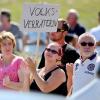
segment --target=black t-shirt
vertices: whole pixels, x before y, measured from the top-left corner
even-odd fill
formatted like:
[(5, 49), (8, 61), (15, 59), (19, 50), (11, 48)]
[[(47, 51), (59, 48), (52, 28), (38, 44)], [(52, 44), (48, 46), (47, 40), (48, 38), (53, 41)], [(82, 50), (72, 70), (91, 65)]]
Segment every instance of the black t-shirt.
[[(72, 45), (66, 44), (65, 45), (64, 44), (62, 48), (63, 50), (63, 55), (61, 61), (62, 65), (66, 66), (66, 63), (73, 63), (79, 58), (79, 54), (77, 52), (74, 48), (75, 47), (70, 46)], [(43, 51), (42, 57), (40, 63), (38, 67), (40, 70), (40, 68), (44, 67), (45, 62), (44, 53)]]
[(74, 29), (70, 28), (69, 27), (68, 33), (71, 34), (75, 34), (79, 36), (83, 33), (85, 33), (85, 31), (86, 31), (84, 27), (79, 24), (77, 24)]
[(62, 47), (63, 49), (63, 55), (61, 61), (64, 66), (67, 64), (65, 63), (73, 63), (80, 57), (79, 54), (75, 49), (75, 48), (68, 44), (66, 44)]
[[(66, 86), (67, 82), (66, 84), (67, 80), (67, 77), (66, 72), (63, 68), (59, 66), (59, 67), (56, 68), (47, 73), (44, 77), (44, 79), (46, 82), (51, 75), (52, 73), (53, 72), (58, 69), (60, 68), (61, 70), (62, 68), (65, 73), (66, 81), (64, 82), (54, 90), (48, 93), (54, 94), (63, 95), (63, 96), (67, 96), (67, 92), (68, 94), (67, 89), (67, 84)], [(40, 92), (41, 91), (37, 85), (35, 81), (33, 81), (30, 87), (30, 88), (31, 91), (35, 91)]]
[[(75, 51), (74, 47), (70, 46), (72, 45), (66, 44), (62, 46), (63, 51), (63, 55), (61, 61), (61, 62), (63, 66), (62, 66), (66, 74), (67, 77), (66, 67), (66, 63), (73, 63), (80, 57), (76, 50)], [(45, 62), (44, 53), (43, 51), (42, 57), (40, 63), (38, 67), (39, 69), (44, 67), (45, 66)], [(35, 90), (35, 85), (34, 88)], [(37, 86), (36, 89), (37, 91)], [(33, 86), (32, 84), (31, 86)], [(35, 83), (34, 82), (34, 84), (35, 84)], [(66, 85), (67, 85), (67, 84), (66, 83)]]

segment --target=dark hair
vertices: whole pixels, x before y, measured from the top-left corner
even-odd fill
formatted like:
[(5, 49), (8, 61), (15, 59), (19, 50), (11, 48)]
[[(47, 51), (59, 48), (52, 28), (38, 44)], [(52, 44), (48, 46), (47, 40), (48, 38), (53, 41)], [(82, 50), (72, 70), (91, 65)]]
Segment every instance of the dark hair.
[(11, 16), (10, 11), (2, 10), (0, 15), (2, 16), (6, 16), (8, 19), (8, 21), (11, 21)]
[(74, 36), (70, 34), (67, 34), (65, 37), (65, 42), (69, 43), (70, 42), (74, 39)]
[(61, 29), (65, 31), (68, 31), (69, 29), (69, 25), (65, 22), (67, 21), (62, 18), (59, 18), (58, 20), (58, 24), (60, 21), (62, 24)]
[(62, 28), (64, 31), (68, 31), (69, 29), (69, 25), (65, 22), (64, 21)]

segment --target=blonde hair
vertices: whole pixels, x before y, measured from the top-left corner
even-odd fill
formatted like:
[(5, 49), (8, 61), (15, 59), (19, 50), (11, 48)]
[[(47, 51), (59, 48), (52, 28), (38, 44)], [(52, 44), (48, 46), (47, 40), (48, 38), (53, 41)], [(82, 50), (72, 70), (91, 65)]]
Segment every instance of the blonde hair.
[(71, 13), (75, 15), (77, 19), (79, 18), (79, 14), (77, 10), (75, 9), (71, 9), (69, 10), (67, 15), (71, 14)]
[(12, 40), (13, 46), (14, 48), (16, 46), (16, 42), (15, 37), (11, 32), (9, 32), (4, 31), (0, 33), (0, 44), (1, 44), (3, 40), (8, 38)]

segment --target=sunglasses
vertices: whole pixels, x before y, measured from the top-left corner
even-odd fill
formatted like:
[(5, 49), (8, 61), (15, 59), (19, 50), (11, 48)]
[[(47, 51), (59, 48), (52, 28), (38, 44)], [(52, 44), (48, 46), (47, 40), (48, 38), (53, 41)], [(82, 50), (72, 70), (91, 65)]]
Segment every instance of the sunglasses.
[(60, 54), (55, 50), (53, 50), (49, 48), (44, 49), (47, 50), (47, 51), (52, 53), (53, 54)]
[(59, 29), (58, 27), (57, 32), (64, 32), (64, 30), (63, 29)]
[(81, 44), (80, 42), (81, 46), (87, 46), (87, 45), (91, 47), (94, 46), (94, 43), (90, 42), (86, 43), (87, 42), (81, 42)]

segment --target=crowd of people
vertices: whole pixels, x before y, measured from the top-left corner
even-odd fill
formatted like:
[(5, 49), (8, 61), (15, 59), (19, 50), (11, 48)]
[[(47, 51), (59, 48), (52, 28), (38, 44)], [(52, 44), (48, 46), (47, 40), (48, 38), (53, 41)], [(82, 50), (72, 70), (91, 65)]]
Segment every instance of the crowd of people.
[[(37, 66), (36, 60), (35, 62), (31, 57), (24, 58), (20, 56), (16, 55), (14, 51), (22, 51), (24, 47), (25, 44), (28, 44), (27, 40), (27, 36), (24, 36), (24, 34), (17, 25), (11, 23), (11, 16), (10, 12), (6, 11), (1, 11), (0, 16), (0, 54), (0, 88), (3, 89), (7, 89), (17, 91), (36, 91), (44, 93), (50, 93), (65, 96), (69, 96), (81, 89), (91, 82), (96, 76), (96, 74), (99, 68), (100, 63), (100, 59), (99, 54), (97, 51), (97, 45), (99, 48), (100, 44), (100, 40), (99, 36), (100, 28), (99, 26), (95, 28), (86, 33), (86, 29), (78, 22), (79, 17), (79, 13), (74, 9), (70, 9), (68, 12), (66, 19), (58, 19), (58, 22), (57, 31), (48, 33), (48, 37), (51, 42), (49, 42), (44, 45), (47, 45), (42, 54), (40, 62), (38, 66), (39, 67), (35, 67)], [(98, 14), (99, 20), (100, 22), (100, 11)], [(33, 42), (30, 44), (33, 45)], [(20, 42), (21, 44), (21, 48), (20, 46)], [(32, 53), (32, 48), (31, 51)]]

